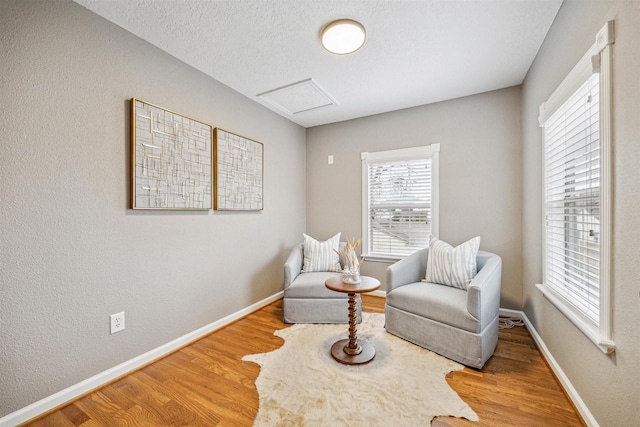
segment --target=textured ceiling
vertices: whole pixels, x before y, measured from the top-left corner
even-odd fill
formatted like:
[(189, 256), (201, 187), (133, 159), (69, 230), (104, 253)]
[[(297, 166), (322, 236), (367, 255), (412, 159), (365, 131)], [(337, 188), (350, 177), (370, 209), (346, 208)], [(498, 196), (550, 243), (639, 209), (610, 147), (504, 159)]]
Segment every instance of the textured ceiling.
[[(421, 105), (517, 85), (522, 82), (563, 0), (374, 0), (354, 1), (290, 0), (74, 0), (80, 4), (248, 97), (299, 124), (308, 127)], [(278, 108), (259, 95), (311, 79), (336, 102), (292, 114), (287, 110)], [(333, 55), (322, 49), (319, 33), (326, 24), (341, 17), (360, 21), (366, 27), (367, 37), (364, 47), (350, 55)]]

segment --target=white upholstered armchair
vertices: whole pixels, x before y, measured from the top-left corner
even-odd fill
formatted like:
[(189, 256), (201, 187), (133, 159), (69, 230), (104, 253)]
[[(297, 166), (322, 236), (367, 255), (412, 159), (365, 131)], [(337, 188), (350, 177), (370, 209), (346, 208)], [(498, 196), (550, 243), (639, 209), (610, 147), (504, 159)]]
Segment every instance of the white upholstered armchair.
[[(284, 288), (283, 311), (285, 323), (348, 323), (348, 297), (346, 293), (335, 292), (325, 287), (325, 280), (335, 276), (340, 276), (340, 272), (325, 271), (307, 272), (302, 272), (304, 255), (304, 244), (299, 244), (293, 248), (284, 266)], [(361, 322), (361, 299), (357, 294), (357, 321)], [(343, 254), (345, 242), (339, 242), (339, 251)], [(344, 257), (339, 256), (340, 267), (344, 265)]]
[(385, 308), (386, 323), (385, 327), (388, 332), (463, 364), (480, 369), (494, 352), (498, 337), (498, 320), (500, 297), (502, 261), (498, 255), (483, 251), (479, 251), (476, 258), (477, 274), (471, 281), (466, 290), (444, 285), (422, 281), (425, 277), (429, 252), (427, 247), (388, 267), (386, 271), (387, 293)]

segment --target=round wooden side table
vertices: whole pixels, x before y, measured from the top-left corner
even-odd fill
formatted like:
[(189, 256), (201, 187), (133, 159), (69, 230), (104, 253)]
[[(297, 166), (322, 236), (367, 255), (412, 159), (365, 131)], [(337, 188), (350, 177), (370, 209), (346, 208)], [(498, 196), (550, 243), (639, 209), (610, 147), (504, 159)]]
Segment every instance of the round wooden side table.
[(356, 330), (356, 294), (370, 292), (378, 289), (381, 284), (377, 279), (366, 276), (361, 276), (361, 283), (357, 284), (352, 284), (344, 283), (341, 276), (326, 279), (325, 286), (331, 290), (348, 294), (349, 338), (340, 340), (333, 344), (331, 349), (331, 353), (334, 359), (342, 363), (352, 365), (364, 364), (370, 362), (375, 356), (375, 348), (371, 343), (358, 341)]

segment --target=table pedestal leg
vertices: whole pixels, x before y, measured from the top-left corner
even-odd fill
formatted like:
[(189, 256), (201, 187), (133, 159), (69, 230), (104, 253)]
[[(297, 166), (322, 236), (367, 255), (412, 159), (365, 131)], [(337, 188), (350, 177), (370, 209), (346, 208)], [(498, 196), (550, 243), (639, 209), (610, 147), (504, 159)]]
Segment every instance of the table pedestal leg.
[(339, 362), (351, 365), (369, 363), (375, 356), (375, 348), (370, 344), (366, 342), (359, 343), (357, 339), (357, 330), (356, 332), (357, 320), (356, 293), (348, 293), (349, 329), (349, 339), (340, 340), (333, 344), (331, 351), (332, 356)]
[(344, 348), (345, 353), (352, 355), (356, 355), (362, 353), (362, 347), (358, 344), (356, 328), (357, 328), (357, 320), (356, 297), (356, 293), (349, 293), (348, 296), (349, 327), (349, 339), (347, 344)]

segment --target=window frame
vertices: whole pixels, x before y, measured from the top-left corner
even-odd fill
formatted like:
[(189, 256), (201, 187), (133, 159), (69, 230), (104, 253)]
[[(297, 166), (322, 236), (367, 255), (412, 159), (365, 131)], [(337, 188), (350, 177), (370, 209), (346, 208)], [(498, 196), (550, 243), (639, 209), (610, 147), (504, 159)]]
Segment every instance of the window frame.
[(546, 218), (547, 188), (546, 177), (547, 173), (545, 151), (546, 147), (545, 132), (542, 132), (542, 249), (543, 283), (536, 285), (546, 298), (604, 353), (608, 354), (615, 350), (615, 344), (612, 339), (611, 260), (613, 175), (612, 170), (612, 48), (614, 41), (614, 21), (608, 21), (596, 36), (595, 42), (548, 99), (540, 107), (539, 124), (543, 129), (546, 122), (581, 85), (594, 73), (599, 73), (600, 109), (599, 113), (600, 143), (600, 233), (599, 321), (595, 322), (572, 304), (562, 295), (544, 282), (547, 276), (547, 223)]
[(415, 147), (389, 150), (374, 152), (361, 152), (362, 178), (362, 256), (366, 261), (381, 262), (394, 262), (405, 257), (407, 255), (388, 254), (376, 253), (370, 252), (369, 229), (369, 185), (368, 168), (369, 164), (408, 160), (414, 160), (431, 159), (431, 235), (439, 238), (439, 161), (440, 143), (435, 143), (430, 145)]

